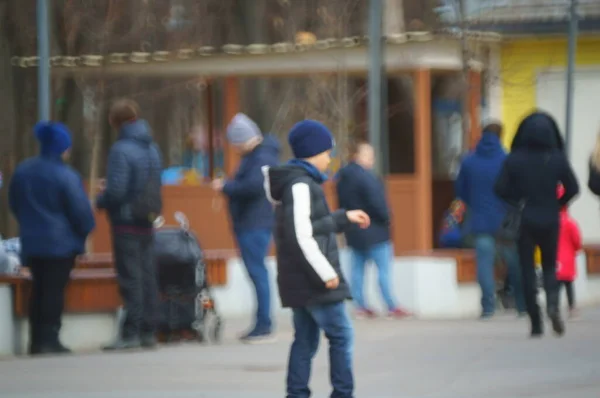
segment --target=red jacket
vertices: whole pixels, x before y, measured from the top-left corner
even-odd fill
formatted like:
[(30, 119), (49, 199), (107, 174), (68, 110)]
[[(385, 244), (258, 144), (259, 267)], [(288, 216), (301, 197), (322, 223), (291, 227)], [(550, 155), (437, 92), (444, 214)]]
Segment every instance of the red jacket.
[(576, 260), (577, 253), (582, 247), (582, 239), (580, 230), (575, 220), (570, 216), (566, 210), (562, 210), (560, 214), (560, 228), (558, 245), (557, 268), (556, 274), (559, 281), (574, 281), (577, 273)]

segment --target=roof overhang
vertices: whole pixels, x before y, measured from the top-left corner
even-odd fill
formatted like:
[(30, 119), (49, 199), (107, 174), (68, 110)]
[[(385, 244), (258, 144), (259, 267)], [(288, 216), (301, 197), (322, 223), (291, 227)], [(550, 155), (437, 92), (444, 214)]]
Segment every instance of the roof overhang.
[[(568, 19), (554, 19), (556, 20), (538, 21), (506, 21), (485, 23), (481, 22), (472, 24), (472, 28), (482, 31), (491, 31), (500, 33), (505, 37), (533, 35), (539, 36), (546, 35), (567, 34), (569, 27), (569, 23)], [(597, 16), (579, 20), (578, 25), (578, 31), (582, 34), (600, 34), (600, 16)]]
[[(243, 50), (207, 55), (200, 55), (192, 50), (179, 50), (174, 57), (169, 52), (157, 55), (145, 53), (118, 54), (120, 58), (112, 56), (104, 57), (93, 55), (86, 55), (78, 57), (56, 57), (70, 60), (67, 67), (59, 60), (59, 66), (52, 67), (53, 76), (109, 76), (184, 77), (188, 76), (219, 77), (235, 76), (240, 77), (273, 77), (296, 76), (321, 73), (334, 73), (342, 70), (347, 73), (367, 73), (369, 65), (368, 45), (357, 44), (321, 49), (314, 47), (303, 49), (293, 48), (289, 51), (268, 51), (258, 54)], [(412, 70), (422, 68), (455, 71), (464, 69), (460, 41), (453, 37), (436, 37), (429, 35), (406, 41), (400, 40), (393, 42), (387, 40), (384, 46), (384, 67), (388, 72)], [(12, 62), (17, 65), (25, 61), (20, 61)], [(494, 41), (498, 41), (500, 37), (494, 37)], [(472, 67), (477, 62), (470, 62)], [(30, 63), (25, 66), (36, 66)], [(182, 53), (186, 59), (181, 59)]]

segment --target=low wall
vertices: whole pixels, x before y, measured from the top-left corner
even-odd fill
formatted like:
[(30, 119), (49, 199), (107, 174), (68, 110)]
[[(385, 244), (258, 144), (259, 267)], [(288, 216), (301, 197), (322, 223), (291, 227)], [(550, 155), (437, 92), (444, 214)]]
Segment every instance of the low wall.
[[(479, 316), (480, 312), (480, 289), (475, 281), (460, 281), (461, 272), (457, 259), (451, 257), (414, 255), (395, 257), (392, 272), (392, 291), (398, 303), (421, 319), (456, 319)], [(213, 289), (218, 310), (226, 317), (248, 317), (250, 323), (256, 304), (252, 285), (249, 281), (242, 263), (237, 257), (228, 261), (227, 269), (228, 275), (228, 285)], [(600, 303), (600, 275), (588, 275), (585, 253), (578, 255), (578, 276), (575, 286), (578, 305), (583, 306)], [(376, 266), (368, 266), (365, 275), (365, 298), (372, 308), (383, 314), (386, 309), (379, 292)], [(276, 283), (276, 267), (274, 259), (270, 257), (267, 261), (267, 266), (270, 272), (274, 314), (281, 314), (285, 312), (280, 303)], [(349, 279), (349, 251), (344, 249), (341, 253), (341, 261), (344, 274)], [(539, 302), (544, 303), (543, 291)], [(562, 304), (566, 306), (566, 300), (562, 300)]]
[[(397, 302), (420, 319), (459, 319), (479, 316), (480, 311), (480, 290), (473, 277), (472, 263), (469, 259), (470, 252), (449, 252), (439, 251), (426, 254), (417, 254), (395, 257), (390, 282)], [(227, 259), (227, 284), (212, 288), (218, 312), (226, 318), (246, 317), (251, 325), (256, 304), (253, 289), (240, 258)], [(78, 350), (96, 350), (114, 337), (116, 330), (116, 312), (99, 312), (94, 314), (65, 314), (61, 337), (68, 345)], [(15, 315), (15, 306), (10, 284), (0, 284), (0, 355), (20, 354), (26, 352), (28, 336), (28, 321)], [(600, 303), (600, 254), (600, 249), (585, 249), (589, 256), (582, 252), (577, 258), (578, 276), (575, 283), (577, 303), (581, 307)], [(379, 293), (377, 271), (374, 266), (367, 266), (365, 278), (365, 296), (371, 308), (383, 314), (386, 309)], [(281, 306), (276, 284), (276, 266), (273, 258), (269, 257), (266, 264), (270, 272), (273, 306), (273, 313), (276, 317), (289, 314)], [(344, 275), (349, 277), (349, 251), (344, 248), (341, 252), (341, 262)], [(540, 303), (544, 302), (543, 291), (540, 295)], [(566, 300), (562, 299), (562, 307), (566, 306)]]

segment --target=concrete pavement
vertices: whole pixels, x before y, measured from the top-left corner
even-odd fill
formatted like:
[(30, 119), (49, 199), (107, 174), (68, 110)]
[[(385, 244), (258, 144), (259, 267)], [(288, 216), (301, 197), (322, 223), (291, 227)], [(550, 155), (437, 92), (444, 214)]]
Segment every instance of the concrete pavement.
[[(567, 335), (559, 340), (549, 333), (541, 340), (527, 339), (528, 321), (507, 314), (486, 322), (473, 320), (429, 322), (413, 320), (405, 321), (359, 321), (355, 323), (356, 333), (355, 369), (358, 398), (515, 398), (520, 397), (559, 398), (600, 398), (600, 307), (582, 312), (581, 319), (568, 323)], [(226, 339), (220, 346), (201, 346), (197, 344), (185, 344), (162, 348), (158, 351), (121, 354), (85, 353), (63, 358), (9, 359), (0, 362), (0, 398), (232, 398), (236, 397), (259, 398), (284, 397), (285, 364), (292, 335), (288, 319), (281, 321), (278, 342), (272, 345), (244, 346), (235, 342), (235, 335), (244, 325), (243, 321), (231, 321), (226, 324)], [(324, 341), (313, 368), (312, 385), (314, 397), (328, 397), (329, 391), (326, 341)]]

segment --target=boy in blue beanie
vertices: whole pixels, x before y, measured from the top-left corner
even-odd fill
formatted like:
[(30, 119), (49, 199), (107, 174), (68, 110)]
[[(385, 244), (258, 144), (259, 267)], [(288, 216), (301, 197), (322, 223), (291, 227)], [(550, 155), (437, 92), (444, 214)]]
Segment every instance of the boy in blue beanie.
[(328, 178), (324, 174), (331, 162), (330, 153), (334, 145), (333, 136), (324, 125), (316, 121), (304, 120), (293, 127), (289, 134), (288, 140), (295, 158), (282, 167), (263, 167), (267, 197), (275, 206), (275, 240), (277, 251), (278, 285), (282, 306), (292, 308), (295, 338), (290, 351), (287, 380), (287, 398), (309, 397), (311, 392), (308, 386), (313, 358), (318, 347), (322, 329), (330, 343), (330, 372), (333, 389), (332, 397), (343, 398), (353, 398), (354, 384), (352, 366), (352, 348), (353, 331), (344, 301), (351, 298), (349, 288), (341, 272), (336, 236), (352, 223), (368, 228), (370, 221), (368, 215), (361, 210), (346, 211), (342, 209), (330, 212), (321, 184)]
[(71, 134), (65, 125), (53, 122), (40, 122), (35, 127), (35, 135), (40, 144), (40, 155), (26, 160), (18, 165), (10, 181), (9, 194), (10, 209), (19, 224), (22, 262), (30, 269), (32, 277), (31, 303), (29, 316), (30, 328), (30, 354), (63, 354), (71, 351), (60, 343), (59, 337), (64, 300), (64, 292), (70, 278), (70, 273), (74, 266), (77, 255), (84, 253), (86, 239), (95, 226), (94, 215), (88, 198), (84, 190), (80, 175), (62, 161), (68, 156), (71, 146)]

